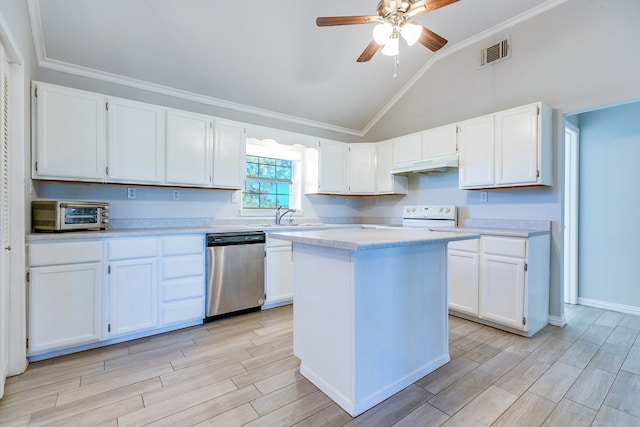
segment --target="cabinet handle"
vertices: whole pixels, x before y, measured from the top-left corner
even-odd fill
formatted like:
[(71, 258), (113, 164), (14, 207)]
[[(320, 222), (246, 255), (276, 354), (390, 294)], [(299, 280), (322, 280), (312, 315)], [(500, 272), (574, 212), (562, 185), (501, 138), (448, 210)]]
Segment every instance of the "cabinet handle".
[(11, 251), (12, 248), (11, 245), (9, 245), (5, 247), (5, 250)]

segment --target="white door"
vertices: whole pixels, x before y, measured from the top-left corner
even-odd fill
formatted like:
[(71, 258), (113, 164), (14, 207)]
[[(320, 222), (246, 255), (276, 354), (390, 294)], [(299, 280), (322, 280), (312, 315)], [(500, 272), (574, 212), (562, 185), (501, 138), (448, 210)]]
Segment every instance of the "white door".
[(109, 98), (107, 118), (108, 127), (107, 148), (108, 167), (107, 177), (109, 181), (132, 183), (159, 183), (163, 182), (164, 162), (164, 109), (158, 106), (115, 98)]
[(479, 312), (478, 305), (479, 281), (479, 255), (477, 253), (448, 249), (448, 280), (449, 302), (449, 308), (461, 312), (477, 316)]
[(357, 194), (372, 194), (376, 192), (376, 148), (375, 144), (369, 143), (358, 143), (354, 144), (349, 144), (348, 149), (349, 192)]
[(480, 304), (480, 316), (485, 319), (490, 320), (519, 329), (525, 329), (524, 318), (524, 298), (525, 280), (524, 267), (525, 263), (524, 259), (507, 257), (503, 256), (483, 253), (481, 286), (482, 292)]
[(9, 350), (9, 313), (10, 257), (11, 245), (9, 219), (10, 207), (9, 138), (9, 67), (4, 54), (4, 48), (0, 43), (0, 217), (0, 326), (0, 399), (4, 394), (4, 384), (8, 372)]
[(29, 353), (34, 354), (99, 341), (101, 337), (102, 325), (102, 277), (103, 271), (101, 262), (39, 267), (30, 268), (29, 313)]
[(38, 178), (83, 181), (103, 181), (105, 174), (104, 158), (105, 144), (105, 99), (103, 95), (41, 83), (37, 83), (35, 152), (33, 158), (33, 177)]
[(165, 180), (167, 184), (187, 185), (210, 186), (212, 179), (212, 152), (211, 148), (212, 140), (211, 134), (212, 126), (212, 120), (207, 116), (176, 110), (167, 110), (167, 132), (165, 161), (166, 165), (165, 174)]
[(110, 262), (109, 283), (109, 324), (108, 331), (111, 337), (154, 328), (158, 325), (158, 310), (159, 300), (158, 295), (157, 258), (143, 258), (131, 260), (115, 261)]
[(343, 194), (347, 192), (347, 144), (335, 141), (323, 140), (319, 143), (319, 155), (318, 159), (319, 165), (319, 170), (318, 189), (320, 193), (337, 194)]
[(459, 188), (479, 188), (492, 186), (494, 182), (494, 120), (493, 115), (488, 115), (461, 122), (459, 125), (458, 144), (459, 142)]
[(528, 184), (535, 184), (538, 179), (538, 158), (539, 144), (538, 121), (540, 110), (537, 104), (525, 106), (495, 113), (495, 125), (496, 129), (495, 142), (495, 169), (497, 185)]
[(243, 188), (245, 173), (245, 155), (246, 145), (245, 130), (244, 126), (219, 121), (215, 121), (215, 131), (213, 161), (213, 185), (217, 187), (239, 189)]

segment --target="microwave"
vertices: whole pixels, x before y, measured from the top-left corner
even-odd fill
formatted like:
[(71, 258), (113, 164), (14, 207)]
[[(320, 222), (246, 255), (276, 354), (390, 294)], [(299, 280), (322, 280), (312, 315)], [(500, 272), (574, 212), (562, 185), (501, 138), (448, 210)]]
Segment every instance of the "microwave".
[(54, 231), (52, 232), (79, 230), (103, 230), (109, 227), (109, 203), (103, 202), (50, 201), (41, 200), (39, 201), (32, 201), (32, 227), (33, 231)]

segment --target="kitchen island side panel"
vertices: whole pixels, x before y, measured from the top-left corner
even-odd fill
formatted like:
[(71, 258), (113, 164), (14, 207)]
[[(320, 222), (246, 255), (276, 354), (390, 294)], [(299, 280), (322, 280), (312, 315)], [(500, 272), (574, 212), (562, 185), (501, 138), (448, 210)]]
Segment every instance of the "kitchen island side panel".
[(449, 361), (446, 274), (446, 247), (444, 243), (419, 245), (360, 251), (353, 251), (294, 243), (294, 354), (301, 359), (301, 373), (354, 417), (399, 391)]

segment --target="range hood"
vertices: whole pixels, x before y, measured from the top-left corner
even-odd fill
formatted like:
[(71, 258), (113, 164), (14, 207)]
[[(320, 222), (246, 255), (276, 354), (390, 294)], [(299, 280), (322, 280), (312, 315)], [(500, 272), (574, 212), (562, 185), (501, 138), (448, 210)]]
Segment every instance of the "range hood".
[(391, 174), (402, 174), (406, 175), (419, 173), (423, 174), (440, 173), (445, 173), (458, 166), (458, 154), (446, 156), (416, 161), (391, 170)]

